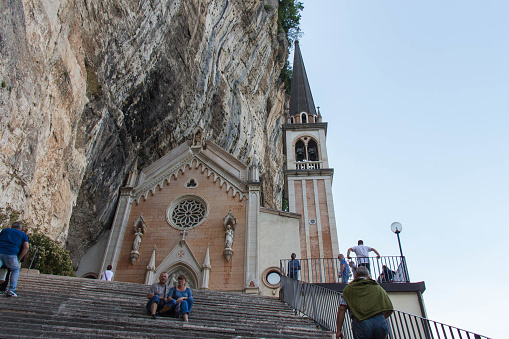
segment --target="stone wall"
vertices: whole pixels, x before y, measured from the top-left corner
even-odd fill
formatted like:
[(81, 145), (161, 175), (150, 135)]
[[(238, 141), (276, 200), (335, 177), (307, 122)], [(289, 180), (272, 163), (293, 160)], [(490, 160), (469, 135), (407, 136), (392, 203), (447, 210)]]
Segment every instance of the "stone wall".
[(285, 97), (278, 76), (286, 58), (286, 42), (277, 31), (277, 1), (245, 0), (145, 0), (27, 1), (14, 0), (0, 3), (0, 205), (22, 211), (25, 219), (44, 230), (53, 238), (66, 243), (76, 266), (83, 253), (110, 227), (121, 186), (136, 158), (141, 169), (190, 137), (192, 130), (202, 121), (209, 133), (207, 137), (249, 165), (255, 150), (260, 158), (264, 202), (267, 207), (279, 208), (282, 186), (282, 134), (280, 126), (284, 116)]

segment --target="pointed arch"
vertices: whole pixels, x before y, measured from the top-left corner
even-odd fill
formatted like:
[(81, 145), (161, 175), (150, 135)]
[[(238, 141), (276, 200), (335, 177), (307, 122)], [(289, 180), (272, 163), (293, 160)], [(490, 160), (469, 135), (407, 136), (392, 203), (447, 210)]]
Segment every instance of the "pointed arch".
[(307, 146), (308, 160), (311, 161), (319, 161), (318, 145), (316, 141), (315, 140), (311, 138), (308, 142)]
[(305, 145), (304, 141), (300, 140), (298, 140), (295, 145), (295, 157), (297, 162), (301, 162), (307, 160), (306, 157)]

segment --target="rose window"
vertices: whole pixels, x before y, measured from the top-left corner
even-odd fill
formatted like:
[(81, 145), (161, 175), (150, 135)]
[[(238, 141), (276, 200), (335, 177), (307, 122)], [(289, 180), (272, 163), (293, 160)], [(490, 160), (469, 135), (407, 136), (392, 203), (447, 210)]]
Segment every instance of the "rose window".
[(188, 196), (183, 199), (181, 199), (171, 204), (168, 210), (167, 218), (171, 226), (181, 229), (197, 227), (206, 217), (206, 204), (197, 198)]

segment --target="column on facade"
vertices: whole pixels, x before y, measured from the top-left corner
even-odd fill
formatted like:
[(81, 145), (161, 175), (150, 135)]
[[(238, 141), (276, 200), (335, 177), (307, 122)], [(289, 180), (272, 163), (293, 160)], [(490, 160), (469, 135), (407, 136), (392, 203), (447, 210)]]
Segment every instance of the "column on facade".
[(120, 197), (110, 233), (106, 251), (101, 265), (100, 272), (104, 271), (108, 265), (112, 265), (114, 272), (116, 269), (127, 224), (129, 217), (133, 199), (131, 196), (133, 190), (130, 186), (125, 188), (121, 188)]
[(260, 278), (259, 265), (259, 227), (258, 227), (260, 208), (260, 196), (261, 186), (259, 182), (250, 182), (248, 184), (249, 196), (247, 204), (246, 217), (247, 222), (246, 227), (245, 277), (245, 284), (244, 291), (247, 293), (258, 293), (259, 291)]

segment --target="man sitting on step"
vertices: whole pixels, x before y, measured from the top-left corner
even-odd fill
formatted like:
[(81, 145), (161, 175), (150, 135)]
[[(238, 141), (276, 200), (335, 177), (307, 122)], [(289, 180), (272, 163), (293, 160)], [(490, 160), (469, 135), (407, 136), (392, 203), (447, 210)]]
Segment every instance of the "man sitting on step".
[(162, 272), (159, 277), (159, 282), (151, 285), (149, 294), (148, 295), (149, 300), (146, 306), (147, 312), (150, 313), (152, 318), (155, 319), (157, 315), (157, 313), (161, 314), (169, 312), (172, 308), (172, 305), (176, 302), (171, 302), (173, 299), (167, 295), (169, 294), (170, 288), (167, 284), (168, 280), (168, 275), (166, 272)]

